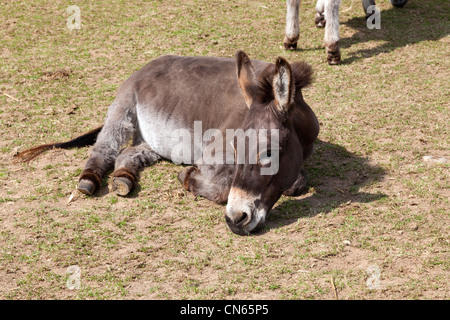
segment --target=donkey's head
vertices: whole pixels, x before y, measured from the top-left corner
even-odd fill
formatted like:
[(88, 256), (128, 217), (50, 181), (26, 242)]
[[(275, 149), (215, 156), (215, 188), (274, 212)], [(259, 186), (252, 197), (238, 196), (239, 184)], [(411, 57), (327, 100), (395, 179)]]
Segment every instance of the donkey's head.
[(257, 78), (249, 57), (240, 50), (236, 55), (238, 82), (246, 103), (249, 109), (242, 127), (249, 141), (246, 145), (245, 152), (239, 154), (239, 146), (233, 141), (235, 149), (235, 173), (228, 199), (226, 210), (226, 221), (232, 231), (239, 234), (247, 234), (264, 221), (267, 214), (284, 192), (292, 188), (299, 175), (303, 162), (305, 147), (311, 147), (302, 145), (303, 139), (297, 135), (294, 125), (299, 116), (297, 108), (304, 103), (300, 89), (311, 82), (312, 70), (310, 66), (304, 63), (290, 64), (283, 58), (278, 58), (275, 65), (269, 65)]

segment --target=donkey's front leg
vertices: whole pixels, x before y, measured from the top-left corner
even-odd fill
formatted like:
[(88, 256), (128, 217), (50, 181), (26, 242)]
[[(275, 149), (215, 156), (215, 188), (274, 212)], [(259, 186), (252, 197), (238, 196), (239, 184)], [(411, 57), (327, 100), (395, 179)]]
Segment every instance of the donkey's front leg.
[(191, 192), (196, 196), (200, 196), (217, 203), (226, 203), (227, 201), (231, 186), (233, 175), (234, 165), (208, 166), (206, 165), (199, 168), (194, 166), (186, 167), (179, 173), (178, 178), (184, 189)]
[(159, 160), (160, 158), (149, 146), (146, 142), (142, 142), (138, 145), (126, 148), (120, 153), (115, 162), (115, 169), (113, 173), (112, 184), (112, 188), (119, 196), (126, 196), (135, 186), (139, 170), (144, 167), (149, 166)]
[(292, 186), (287, 190), (283, 192), (283, 195), (290, 196), (294, 196), (292, 197), (299, 196), (302, 192), (306, 191), (307, 181), (306, 171), (302, 168), (296, 180)]
[(326, 22), (325, 26), (325, 30), (324, 43), (326, 50), (328, 63), (331, 65), (339, 64), (341, 60), (341, 56), (339, 46), (339, 14), (340, 0), (324, 0), (324, 14)]
[(287, 0), (286, 3), (287, 5), (286, 24), (284, 43), (285, 50), (295, 50), (297, 47), (297, 43), (299, 36), (299, 14), (300, 0)]

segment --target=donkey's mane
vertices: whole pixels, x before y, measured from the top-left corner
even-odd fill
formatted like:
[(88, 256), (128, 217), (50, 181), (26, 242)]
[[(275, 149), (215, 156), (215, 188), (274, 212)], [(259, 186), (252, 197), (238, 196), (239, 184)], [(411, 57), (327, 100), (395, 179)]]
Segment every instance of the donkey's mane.
[(295, 86), (296, 90), (299, 90), (308, 86), (313, 82), (313, 70), (311, 66), (305, 62), (301, 61), (302, 62), (296, 62), (291, 64), (291, 67), (292, 71), (295, 81)]

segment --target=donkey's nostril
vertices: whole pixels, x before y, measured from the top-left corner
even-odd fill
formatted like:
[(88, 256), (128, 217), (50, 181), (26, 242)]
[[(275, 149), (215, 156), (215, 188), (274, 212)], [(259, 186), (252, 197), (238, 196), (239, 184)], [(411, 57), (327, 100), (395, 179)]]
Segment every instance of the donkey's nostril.
[(240, 214), (236, 216), (234, 220), (236, 220), (233, 222), (237, 225), (244, 221), (247, 217), (248, 216), (246, 212), (241, 212)]
[(225, 219), (227, 223), (229, 228), (235, 233), (239, 235), (247, 235), (254, 227), (252, 227), (252, 212), (250, 208), (241, 208), (237, 210), (233, 210), (233, 208), (228, 207), (225, 215)]

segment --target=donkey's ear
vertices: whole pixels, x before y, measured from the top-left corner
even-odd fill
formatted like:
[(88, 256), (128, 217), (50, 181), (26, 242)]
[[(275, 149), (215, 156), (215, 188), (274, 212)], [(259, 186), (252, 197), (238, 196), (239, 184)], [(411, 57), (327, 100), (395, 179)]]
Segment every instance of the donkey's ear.
[(250, 59), (247, 54), (242, 51), (237, 51), (236, 55), (237, 73), (238, 83), (246, 103), (249, 108), (254, 100), (257, 90), (257, 84), (255, 75), (253, 67)]
[(279, 112), (287, 112), (292, 104), (294, 98), (295, 88), (294, 78), (292, 72), (292, 70), (288, 62), (283, 58), (279, 57), (276, 62), (276, 72), (273, 79), (273, 88), (276, 106)]

